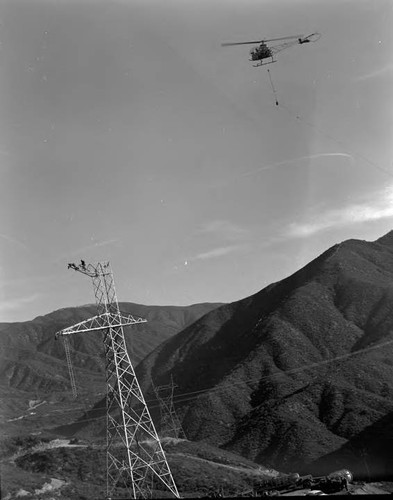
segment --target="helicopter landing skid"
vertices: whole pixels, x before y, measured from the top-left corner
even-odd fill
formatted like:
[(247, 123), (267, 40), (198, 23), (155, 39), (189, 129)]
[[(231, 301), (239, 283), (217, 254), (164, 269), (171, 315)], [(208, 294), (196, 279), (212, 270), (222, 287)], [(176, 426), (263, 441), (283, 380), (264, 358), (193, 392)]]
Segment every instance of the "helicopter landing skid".
[(264, 65), (268, 65), (276, 62), (278, 62), (274, 60), (269, 62), (263, 63), (262, 62), (258, 64), (253, 64), (253, 67), (259, 67)]

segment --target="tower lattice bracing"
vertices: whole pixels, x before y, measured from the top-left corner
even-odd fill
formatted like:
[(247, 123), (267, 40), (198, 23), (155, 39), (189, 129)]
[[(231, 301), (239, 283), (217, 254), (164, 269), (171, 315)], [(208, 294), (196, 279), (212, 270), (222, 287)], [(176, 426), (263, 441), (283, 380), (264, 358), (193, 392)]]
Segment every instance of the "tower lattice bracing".
[[(150, 498), (154, 489), (170, 491), (175, 497), (180, 498), (163, 449), (140, 387), (127, 351), (123, 327), (147, 321), (143, 319), (121, 314), (116, 295), (113, 276), (109, 262), (86, 265), (82, 260), (80, 265), (69, 264), (68, 267), (89, 276), (92, 280), (99, 315), (62, 330), (56, 334), (56, 337), (92, 331), (102, 331), (106, 357), (107, 407), (107, 499), (124, 498), (125, 491), (129, 498)], [(69, 364), (69, 352), (66, 360)]]
[(160, 434), (162, 437), (185, 438), (185, 434), (175, 409), (173, 401), (174, 391), (177, 386), (174, 383), (171, 375), (171, 384), (160, 386), (155, 386), (152, 380), (152, 386), (160, 407), (160, 413), (161, 423)]

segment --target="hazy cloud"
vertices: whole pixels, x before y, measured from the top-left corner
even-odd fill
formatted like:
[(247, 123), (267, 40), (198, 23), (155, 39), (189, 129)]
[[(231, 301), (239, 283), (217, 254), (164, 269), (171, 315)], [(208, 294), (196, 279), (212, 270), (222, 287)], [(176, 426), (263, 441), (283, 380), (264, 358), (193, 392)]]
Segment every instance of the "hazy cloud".
[(330, 209), (326, 211), (318, 213), (308, 220), (302, 222), (290, 224), (286, 232), (286, 236), (290, 238), (311, 236), (317, 233), (328, 229), (341, 227), (349, 224), (365, 222), (393, 217), (393, 185), (384, 190), (373, 195), (372, 199), (358, 203), (349, 205), (340, 209)]
[(247, 242), (250, 237), (250, 231), (228, 220), (220, 219), (216, 219), (201, 224), (195, 231), (193, 235), (194, 242), (193, 249), (197, 246), (211, 249), (198, 252), (187, 259), (187, 263), (200, 260), (204, 261), (225, 256), (245, 249), (249, 246)]
[(79, 256), (82, 254), (89, 252), (91, 250), (105, 246), (115, 244), (120, 242), (120, 238), (115, 238), (106, 240), (100, 241), (98, 241), (80, 248), (68, 253), (61, 255), (58, 259), (57, 257), (56, 262), (59, 262), (65, 259), (68, 259), (72, 257)]
[(325, 157), (344, 157), (348, 158), (353, 162), (353, 156), (347, 153), (336, 152), (338, 153), (322, 153), (314, 154), (286, 160), (279, 162), (277, 162), (262, 166), (254, 170), (247, 172), (236, 177), (236, 178), (241, 177), (245, 177), (254, 175), (261, 171), (267, 170), (278, 167), (292, 164), (298, 162), (300, 162), (311, 159), (315, 159)]
[(188, 261), (202, 260), (206, 260), (220, 257), (239, 251), (246, 247), (243, 245), (228, 245), (230, 246), (225, 246), (214, 248), (205, 252), (202, 252), (188, 259)]
[(391, 63), (390, 63), (385, 66), (369, 73), (360, 76), (355, 79), (357, 81), (363, 81), (374, 78), (382, 76), (393, 76), (393, 64)]
[(35, 301), (41, 297), (41, 294), (35, 293), (24, 297), (20, 297), (13, 299), (2, 299), (0, 303), (0, 316), (6, 313), (20, 309), (29, 304)]
[(0, 233), (0, 238), (16, 245), (22, 248), (27, 249), (28, 249), (27, 245), (24, 244), (24, 243), (17, 239), (6, 234), (2, 233)]
[(240, 226), (226, 220), (214, 220), (206, 223), (201, 226), (197, 231), (198, 234), (214, 235), (226, 240), (233, 241), (238, 240), (243, 238), (247, 235), (248, 231)]

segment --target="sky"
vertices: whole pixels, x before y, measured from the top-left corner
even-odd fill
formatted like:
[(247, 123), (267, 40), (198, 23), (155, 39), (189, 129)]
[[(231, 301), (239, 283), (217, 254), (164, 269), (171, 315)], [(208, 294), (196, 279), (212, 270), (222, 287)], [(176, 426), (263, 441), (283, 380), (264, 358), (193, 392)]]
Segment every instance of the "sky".
[[(352, 238), (373, 241), (393, 229), (393, 33), (393, 2), (385, 0), (0, 0), (0, 322), (26, 321), (60, 308), (95, 302), (90, 279), (67, 269), (67, 263), (111, 261), (119, 300), (149, 305), (186, 305), (202, 302), (229, 302), (242, 299), (295, 272), (334, 244)], [(222, 42), (248, 41), (315, 33), (322, 34), (318, 42), (294, 46), (277, 54), (276, 63), (256, 69), (248, 59), (251, 45), (221, 47)]]

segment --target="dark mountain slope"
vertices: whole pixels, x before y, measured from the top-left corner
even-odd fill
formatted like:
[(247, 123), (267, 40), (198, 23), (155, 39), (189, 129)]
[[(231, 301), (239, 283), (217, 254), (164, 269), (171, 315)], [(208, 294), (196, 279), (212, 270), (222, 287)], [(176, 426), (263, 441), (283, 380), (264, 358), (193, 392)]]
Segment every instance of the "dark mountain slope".
[[(94, 305), (75, 308), (65, 308), (27, 322), (2, 324), (0, 328), (0, 384), (4, 386), (27, 391), (33, 394), (38, 392), (45, 393), (57, 391), (69, 390), (69, 381), (64, 348), (62, 340), (55, 340), (55, 332), (96, 315), (97, 311)], [(120, 308), (123, 313), (144, 317), (149, 322), (125, 328), (126, 339), (132, 360), (135, 364), (160, 343), (181, 330), (201, 316), (218, 306), (220, 304), (197, 304), (183, 307), (167, 306), (147, 306), (129, 303), (120, 303)], [(101, 333), (94, 332), (69, 336), (73, 362), (76, 369), (77, 380), (86, 391), (98, 383), (102, 385), (104, 381), (103, 373), (104, 369), (102, 341)]]
[(360, 433), (352, 438), (339, 449), (323, 457), (312, 465), (312, 470), (323, 470), (328, 471), (333, 469), (342, 468), (350, 461), (353, 473), (359, 478), (366, 480), (393, 480), (393, 414), (389, 413), (371, 425), (367, 427)]
[(393, 239), (390, 233), (376, 242), (349, 240), (331, 248), (295, 274), (246, 299), (219, 307), (162, 344), (140, 363), (137, 372), (145, 391), (149, 389), (150, 377), (158, 384), (167, 384), (171, 374), (178, 385), (176, 403), (188, 438), (202, 439), (237, 452), (261, 463), (283, 470), (297, 469), (342, 446), (348, 440), (393, 410), (392, 400), (384, 395), (393, 391), (393, 308)]

